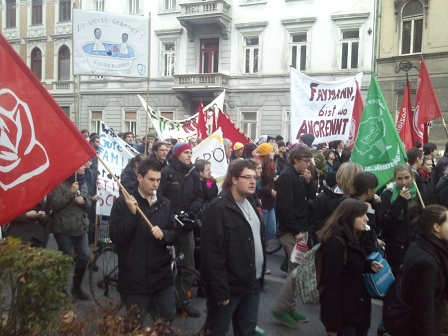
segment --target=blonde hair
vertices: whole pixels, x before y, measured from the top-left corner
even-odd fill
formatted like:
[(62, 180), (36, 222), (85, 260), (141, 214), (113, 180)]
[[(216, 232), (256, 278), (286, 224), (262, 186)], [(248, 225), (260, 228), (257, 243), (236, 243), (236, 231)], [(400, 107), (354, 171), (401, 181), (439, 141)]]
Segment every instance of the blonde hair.
[(276, 155), (278, 155), (279, 151), (279, 147), (277, 143), (271, 143), (271, 144), (273, 148), (275, 156)]
[(362, 172), (363, 170), (362, 166), (357, 163), (353, 162), (346, 162), (341, 165), (337, 170), (336, 179), (338, 187), (342, 190), (344, 194), (350, 194), (352, 190), (353, 186), (353, 181), (356, 174)]

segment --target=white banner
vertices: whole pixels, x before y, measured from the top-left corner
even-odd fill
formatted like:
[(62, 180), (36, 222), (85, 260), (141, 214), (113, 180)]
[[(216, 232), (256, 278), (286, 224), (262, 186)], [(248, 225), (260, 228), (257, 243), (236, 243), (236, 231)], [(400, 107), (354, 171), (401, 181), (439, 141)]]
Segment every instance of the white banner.
[[(108, 167), (119, 180), (122, 172), (130, 160), (139, 153), (133, 148), (120, 138), (107, 126), (101, 122), (101, 130), (99, 135), (100, 139), (100, 145), (98, 149), (98, 154)], [(99, 215), (109, 216), (113, 202), (119, 195), (119, 187), (108, 171), (99, 160), (98, 162), (97, 193), (100, 197), (96, 204), (96, 213)]]
[(361, 84), (362, 82), (362, 73), (357, 74), (356, 76), (345, 79), (332, 82), (327, 82), (319, 81), (307, 76), (291, 67), (291, 86), (290, 90), (291, 98), (291, 114), (290, 112), (291, 141), (299, 139), (300, 135), (306, 133), (312, 133), (315, 137), (314, 143), (321, 143), (336, 140), (348, 140), (351, 124), (353, 110), (356, 94), (356, 81)]
[(148, 28), (149, 22), (148, 17), (74, 9), (73, 14), (73, 43), (74, 65), (74, 75), (98, 75), (124, 77), (148, 77), (148, 57), (149, 53), (148, 40)]
[(211, 164), (211, 169), (212, 175), (217, 181), (217, 185), (219, 190), (221, 190), (221, 186), (227, 173), (228, 166), (225, 154), (223, 142), (223, 137), (222, 132), (220, 127), (214, 133), (209, 136), (198, 145), (193, 148), (192, 159), (192, 163), (199, 159), (203, 159), (209, 161)]

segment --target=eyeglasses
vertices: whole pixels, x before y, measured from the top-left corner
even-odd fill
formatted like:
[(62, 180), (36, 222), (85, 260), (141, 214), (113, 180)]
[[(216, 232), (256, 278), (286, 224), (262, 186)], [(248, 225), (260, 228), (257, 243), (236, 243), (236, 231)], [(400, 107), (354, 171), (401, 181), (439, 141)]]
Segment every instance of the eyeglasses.
[(303, 161), (307, 163), (310, 163), (311, 161), (311, 159), (300, 159)]
[(242, 178), (248, 181), (252, 180), (256, 180), (257, 179), (256, 175), (247, 175), (245, 176), (239, 176), (239, 178)]

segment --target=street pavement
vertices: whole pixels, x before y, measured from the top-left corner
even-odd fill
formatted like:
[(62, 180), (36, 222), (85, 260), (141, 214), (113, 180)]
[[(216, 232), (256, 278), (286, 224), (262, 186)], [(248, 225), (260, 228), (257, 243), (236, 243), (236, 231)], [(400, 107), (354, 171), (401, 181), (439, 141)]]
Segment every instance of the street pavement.
[[(286, 273), (280, 270), (280, 266), (283, 261), (284, 255), (282, 250), (275, 254), (267, 256), (267, 266), (271, 271), (270, 275), (265, 276), (266, 282), (265, 288), (261, 295), (258, 319), (258, 325), (267, 331), (270, 335), (287, 336), (323, 336), (327, 335), (319, 317), (319, 305), (303, 305), (299, 297), (297, 301), (297, 310), (308, 317), (309, 322), (300, 324), (298, 329), (291, 329), (280, 324), (270, 315), (270, 309), (274, 302), (286, 278)], [(190, 335), (198, 331), (204, 322), (206, 314), (205, 309), (205, 299), (195, 297), (191, 300), (191, 304), (201, 312), (201, 317), (196, 319), (192, 318), (184, 318), (178, 315), (172, 325), (179, 328), (183, 335)], [(369, 336), (376, 336), (376, 330), (381, 318), (381, 302), (377, 300), (373, 300), (372, 305), (372, 317), (371, 328), (369, 332)], [(94, 300), (87, 302), (77, 302), (73, 308), (82, 316), (86, 316), (91, 309), (91, 305), (95, 305)], [(88, 274), (86, 273), (82, 286), (86, 292), (89, 292)], [(49, 244), (49, 248), (58, 249), (52, 235)], [(233, 335), (231, 328), (230, 335)]]

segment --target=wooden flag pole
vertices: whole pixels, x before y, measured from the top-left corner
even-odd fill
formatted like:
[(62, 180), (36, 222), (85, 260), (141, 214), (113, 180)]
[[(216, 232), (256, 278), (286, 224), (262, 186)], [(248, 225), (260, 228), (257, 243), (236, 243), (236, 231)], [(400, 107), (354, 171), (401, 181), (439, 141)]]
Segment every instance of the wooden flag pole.
[(414, 186), (415, 186), (418, 197), (420, 202), (422, 206), (422, 208), (425, 208), (425, 204), (424, 203), (421, 195), (417, 185), (415, 181), (415, 178), (413, 181)]
[(441, 117), (444, 128), (446, 133), (448, 139), (448, 132), (447, 128), (443, 115)]
[(150, 49), (151, 39), (151, 12), (149, 13), (148, 24), (148, 60), (147, 69), (148, 73), (147, 82), (147, 92), (146, 107), (145, 109), (146, 113), (145, 134), (145, 141), (144, 152), (145, 156), (148, 151), (148, 136), (149, 130), (148, 126), (149, 112), (149, 107), (148, 102), (149, 102), (150, 80), (150, 55), (151, 47)]
[[(119, 186), (121, 190), (126, 197), (128, 197), (130, 196), (126, 189), (125, 189), (113, 173), (107, 165), (101, 158), (97, 153), (97, 157), (98, 159), (103, 165)], [(153, 225), (139, 207), (137, 204), (137, 212), (140, 214), (151, 229), (153, 228)]]

